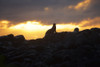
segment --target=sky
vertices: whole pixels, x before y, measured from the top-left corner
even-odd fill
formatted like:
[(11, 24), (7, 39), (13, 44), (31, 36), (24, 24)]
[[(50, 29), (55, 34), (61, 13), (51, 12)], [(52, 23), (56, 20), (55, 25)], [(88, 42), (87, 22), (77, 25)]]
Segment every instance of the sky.
[[(51, 28), (52, 24), (55, 23), (56, 23), (58, 27), (57, 26), (57, 31), (72, 31), (75, 27), (79, 27), (81, 30), (94, 27), (100, 27), (100, 0), (0, 0), (0, 29), (1, 31), (0, 36), (12, 33), (13, 34), (17, 35), (21, 34), (25, 35), (27, 39), (33, 39), (41, 37), (43, 37), (43, 36), (48, 29)], [(24, 29), (24, 32), (21, 31)], [(41, 33), (42, 35), (38, 34)], [(33, 27), (31, 26), (32, 24), (33, 26)], [(30, 35), (30, 36), (28, 35), (29, 33)], [(25, 29), (28, 28), (30, 29)], [(30, 31), (31, 28), (31, 33)], [(42, 29), (42, 33), (41, 31)]]

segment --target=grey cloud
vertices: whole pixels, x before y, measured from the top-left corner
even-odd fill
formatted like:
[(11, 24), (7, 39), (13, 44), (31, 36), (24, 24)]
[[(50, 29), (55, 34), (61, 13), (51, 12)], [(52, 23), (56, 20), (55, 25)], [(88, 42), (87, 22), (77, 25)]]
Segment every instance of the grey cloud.
[[(13, 22), (17, 22), (15, 23), (29, 20), (37, 20), (42, 21), (42, 23), (46, 24), (50, 24), (55, 22), (57, 23), (61, 23), (61, 22), (65, 23), (72, 22), (77, 22), (87, 18), (88, 17), (90, 17), (91, 19), (91, 17), (100, 16), (98, 13), (99, 12), (100, 12), (98, 9), (100, 7), (97, 7), (100, 6), (98, 2), (98, 5), (99, 6), (96, 5), (97, 4), (98, 0), (95, 0), (96, 1), (96, 4), (95, 3), (93, 2), (92, 3), (89, 7), (88, 10), (87, 10), (83, 12), (79, 11), (71, 10), (68, 9), (64, 10), (64, 7), (66, 7), (70, 5), (74, 5), (80, 2), (80, 1), (84, 1), (82, 0), (0, 0), (0, 20), (5, 19)], [(52, 8), (51, 11), (45, 11), (44, 9), (45, 7)], [(93, 1), (94, 1), (94, 0), (91, 0)], [(95, 13), (95, 16), (94, 15)]]
[(89, 17), (93, 18), (97, 16), (100, 16), (100, 0), (91, 0), (91, 4), (90, 5), (86, 11), (83, 13), (85, 14)]

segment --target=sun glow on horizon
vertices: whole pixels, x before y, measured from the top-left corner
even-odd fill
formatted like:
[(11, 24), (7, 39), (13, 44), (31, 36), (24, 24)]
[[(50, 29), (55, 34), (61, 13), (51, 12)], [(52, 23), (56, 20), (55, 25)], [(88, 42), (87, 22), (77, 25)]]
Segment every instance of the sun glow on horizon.
[[(18, 29), (26, 31), (41, 31), (50, 29), (52, 26), (53, 25), (44, 25), (39, 23), (41, 22), (32, 21), (28, 21), (25, 23), (23, 23), (15, 25), (10, 27), (9, 29)], [(65, 29), (70, 29), (71, 32), (73, 28), (74, 29), (76, 27), (81, 28), (77, 25), (71, 24), (58, 24), (56, 25), (57, 29), (57, 30), (62, 29), (62, 31)]]
[[(27, 21), (27, 22), (24, 22), (16, 25), (13, 25), (13, 26), (9, 27), (9, 30), (14, 30), (15, 31), (16, 30), (16, 32), (13, 32), (15, 34), (17, 33), (17, 34), (20, 33), (20, 34), (23, 34), (24, 36), (26, 36), (26, 39), (29, 39), (33, 37), (33, 39), (42, 38), (45, 34), (47, 30), (50, 29), (52, 27), (52, 25), (43, 25), (43, 24), (41, 24), (41, 22), (38, 21)], [(56, 27), (57, 28), (57, 32), (62, 32), (62, 31), (73, 31), (74, 28), (77, 27), (79, 28), (80, 27), (70, 23), (70, 24), (57, 24)], [(34, 36), (34, 37), (33, 36)]]
[[(47, 25), (43, 24), (42, 25), (40, 21), (28, 21), (17, 24), (11, 24), (14, 23), (6, 20), (2, 20), (4, 21), (0, 21), (0, 29), (1, 31), (0, 36), (4, 35), (13, 34), (16, 36), (17, 35), (24, 35), (26, 39), (29, 39), (27, 40), (32, 39), (43, 38), (44, 37), (47, 30), (53, 27), (51, 26), (53, 25)], [(89, 29), (95, 27), (100, 27), (100, 22), (99, 24), (100, 18), (100, 17), (95, 17), (97, 18), (91, 19), (83, 20), (79, 22), (72, 22), (65, 24), (67, 23), (60, 24), (56, 24), (56, 28), (57, 32), (64, 32), (67, 31), (65, 32), (70, 31), (72, 32), (76, 27), (78, 27), (80, 31), (85, 29)], [(97, 23), (94, 23), (95, 22)]]
[(17, 29), (29, 31), (34, 31), (32, 30), (36, 31), (38, 28), (39, 30), (42, 25), (38, 22), (34, 21), (28, 21), (25, 23), (23, 23), (15, 25), (10, 27), (9, 29)]

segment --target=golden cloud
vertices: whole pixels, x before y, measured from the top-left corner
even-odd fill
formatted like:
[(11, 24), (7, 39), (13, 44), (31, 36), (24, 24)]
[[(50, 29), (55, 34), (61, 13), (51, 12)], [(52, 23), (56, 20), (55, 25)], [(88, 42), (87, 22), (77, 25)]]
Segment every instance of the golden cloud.
[(93, 28), (95, 27), (100, 28), (100, 17), (96, 17), (92, 19), (88, 18), (87, 20), (82, 20), (84, 21), (79, 22), (78, 26), (82, 29), (80, 30)]
[(47, 7), (45, 7), (44, 10), (47, 11), (50, 9)]
[(1, 22), (0, 20), (0, 29), (4, 29), (8, 28), (9, 25), (8, 25), (10, 22), (6, 20), (2, 20)]
[(83, 27), (90, 26), (96, 26), (100, 25), (100, 17), (96, 17), (92, 19), (87, 18), (89, 19), (85, 20), (84, 20), (79, 23), (79, 26)]
[(86, 10), (89, 5), (91, 2), (91, 0), (85, 0), (81, 2), (80, 2), (76, 5), (71, 5), (67, 7), (70, 9), (81, 10), (79, 9), (83, 10)]

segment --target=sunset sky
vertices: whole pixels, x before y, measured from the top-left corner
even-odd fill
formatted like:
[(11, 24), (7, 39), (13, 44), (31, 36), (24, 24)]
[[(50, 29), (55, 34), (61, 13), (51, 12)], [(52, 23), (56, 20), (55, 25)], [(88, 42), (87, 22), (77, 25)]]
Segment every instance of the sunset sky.
[(13, 34), (16, 36), (17, 35), (24, 35), (26, 39), (31, 39), (42, 38), (45, 34), (46, 31), (51, 28), (53, 23), (56, 23), (57, 25), (57, 32), (68, 31), (73, 31), (75, 27), (77, 27), (81, 29), (79, 30), (89, 29), (93, 27), (97, 27), (100, 28), (100, 0), (0, 0), (0, 36), (10, 34), (12, 33)]

